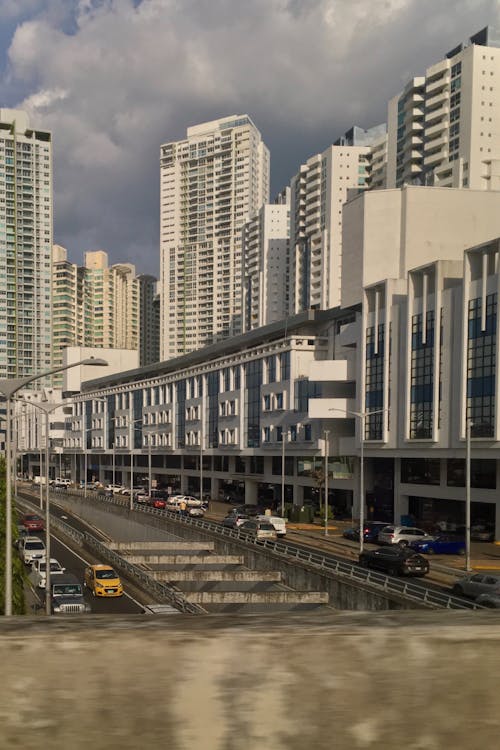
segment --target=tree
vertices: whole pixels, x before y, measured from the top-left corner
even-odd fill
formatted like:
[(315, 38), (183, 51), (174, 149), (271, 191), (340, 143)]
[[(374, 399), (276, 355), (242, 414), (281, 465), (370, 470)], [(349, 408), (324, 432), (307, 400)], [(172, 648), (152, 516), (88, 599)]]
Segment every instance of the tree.
[[(0, 607), (2, 614), (5, 610), (5, 535), (6, 513), (6, 473), (5, 458), (0, 455)], [(23, 565), (20, 559), (17, 555), (13, 555), (12, 565), (13, 573), (12, 592), (13, 590), (13, 604), (12, 608), (13, 614), (25, 614), (24, 582), (25, 576)], [(13, 532), (13, 539), (17, 538), (17, 531), (16, 514), (14, 511), (12, 520)]]

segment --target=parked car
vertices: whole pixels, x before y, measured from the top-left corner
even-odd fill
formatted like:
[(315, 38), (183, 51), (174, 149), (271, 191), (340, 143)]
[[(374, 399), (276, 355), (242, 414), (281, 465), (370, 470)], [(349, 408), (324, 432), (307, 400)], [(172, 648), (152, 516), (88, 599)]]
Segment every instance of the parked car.
[(148, 505), (155, 508), (160, 509), (165, 509), (167, 504), (166, 500), (159, 497), (154, 497), (148, 496), (146, 503)]
[(259, 540), (264, 540), (268, 539), (272, 540), (276, 540), (277, 536), (275, 528), (271, 523), (262, 521), (252, 520), (247, 520), (238, 528), (242, 531), (250, 534)]
[(114, 494), (118, 494), (124, 489), (123, 485), (112, 484), (108, 484), (105, 488), (105, 491), (109, 493), (110, 492)]
[(58, 488), (66, 487), (66, 488), (70, 487), (72, 483), (71, 479), (59, 477), (56, 477), (53, 481), (52, 483), (54, 487), (60, 487)]
[(232, 512), (226, 516), (222, 521), (222, 526), (230, 528), (238, 528), (246, 521), (250, 519), (247, 515), (238, 513), (232, 513)]
[(461, 579), (454, 584), (452, 588), (452, 593), (458, 595), (476, 600), (482, 594), (490, 594), (500, 595), (500, 577), (489, 574), (474, 573)]
[(492, 608), (500, 608), (500, 593), (492, 593), (490, 594), (486, 593), (478, 596), (476, 600), (476, 604), (479, 604), (485, 607)]
[(495, 537), (495, 531), (493, 527), (478, 524), (471, 526), (471, 530), (470, 537), (472, 541), (479, 541), (490, 542), (494, 541)]
[(398, 526), (388, 525), (379, 531), (377, 540), (379, 544), (398, 545), (401, 547), (409, 546), (410, 542), (422, 539), (428, 539), (432, 537), (423, 530), (415, 527)]
[(93, 596), (100, 597), (119, 597), (123, 595), (123, 587), (120, 578), (111, 566), (104, 564), (96, 564), (85, 567), (84, 578), (84, 586), (90, 590)]
[(276, 531), (277, 536), (282, 538), (286, 536), (286, 520), (280, 516), (272, 515), (264, 515), (256, 515), (254, 520), (271, 523), (274, 527)]
[(21, 517), (20, 524), (24, 529), (27, 533), (34, 531), (39, 532), (44, 531), (45, 527), (44, 520), (41, 516), (34, 514), (26, 514)]
[(19, 556), (26, 565), (31, 565), (35, 559), (45, 557), (46, 550), (45, 543), (39, 537), (33, 536), (26, 536), (19, 541), (18, 546)]
[[(364, 541), (373, 543), (377, 541), (379, 532), (388, 525), (384, 522), (373, 521), (365, 523), (364, 528)], [(342, 535), (345, 538), (354, 541), (359, 541), (359, 527), (353, 527), (345, 530)]]
[[(32, 573), (30, 574), (30, 578), (35, 586), (42, 589), (46, 589), (46, 579), (47, 567), (46, 558), (38, 558), (32, 562)], [(64, 573), (66, 569), (54, 558), (50, 558), (50, 572), (51, 578), (55, 575), (60, 575)]]
[(429, 554), (448, 554), (465, 555), (465, 541), (463, 540), (446, 535), (439, 535), (433, 538), (417, 540), (410, 543), (410, 548), (420, 553)]
[(90, 606), (84, 601), (83, 594), (82, 585), (74, 575), (65, 573), (56, 577), (51, 583), (51, 606), (53, 614), (82, 614), (90, 612)]
[(359, 557), (359, 562), (362, 566), (386, 572), (388, 575), (423, 576), (429, 572), (429, 563), (423, 556), (405, 548), (391, 547), (384, 547), (379, 549), (363, 551)]
[(236, 507), (231, 510), (230, 513), (241, 513), (253, 518), (259, 515), (264, 514), (265, 508), (261, 505), (248, 504), (244, 504)]
[(190, 517), (203, 517), (205, 514), (205, 508), (201, 506), (197, 507), (189, 507), (187, 508), (187, 512)]

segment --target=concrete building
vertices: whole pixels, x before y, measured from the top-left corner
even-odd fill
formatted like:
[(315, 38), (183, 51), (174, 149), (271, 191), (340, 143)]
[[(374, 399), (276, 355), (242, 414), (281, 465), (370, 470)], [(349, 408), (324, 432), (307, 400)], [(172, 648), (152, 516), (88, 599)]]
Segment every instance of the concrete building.
[[(83, 268), (69, 261), (66, 248), (55, 244), (52, 250), (52, 329), (53, 367), (60, 367), (63, 363), (64, 349), (69, 346), (81, 346), (85, 344), (86, 322), (92, 318), (91, 312), (88, 308), (89, 302), (85, 280), (85, 272)], [(62, 384), (63, 374), (58, 374), (53, 377), (54, 386), (60, 388)]]
[(332, 145), (322, 153), (311, 157), (291, 180), (290, 233), (290, 313), (294, 314), (310, 308), (327, 309), (339, 305), (340, 299), (342, 252), (342, 209), (350, 190), (360, 191), (369, 187), (370, 146)]
[(20, 378), (52, 368), (51, 328), (51, 261), (53, 226), (52, 147), (51, 133), (32, 127), (26, 113), (16, 110), (1, 108), (0, 113), (0, 262), (4, 272), (0, 279), (0, 378)]
[(387, 188), (399, 187), (405, 184), (423, 184), (447, 187), (465, 187), (484, 190), (498, 190), (500, 186), (500, 101), (498, 95), (498, 81), (500, 77), (500, 34), (487, 27), (470, 38), (467, 45), (460, 45), (447, 53), (445, 59), (428, 68), (424, 76), (411, 79), (403, 90), (388, 103), (388, 151)]
[(158, 362), (160, 358), (159, 354), (160, 348), (160, 304), (159, 295), (157, 291), (158, 281), (156, 277), (146, 274), (142, 274), (137, 277), (139, 288), (139, 297), (140, 301), (139, 312), (139, 317), (140, 365), (142, 366)]
[(269, 199), (269, 153), (261, 138), (261, 134), (247, 115), (235, 115), (188, 128), (186, 139), (161, 145), (161, 228), (160, 232), (161, 258), (160, 294), (162, 307), (161, 318), (161, 359), (168, 359), (242, 332), (242, 297), (243, 267), (241, 244), (242, 225)]
[(290, 189), (286, 187), (273, 204), (264, 204), (253, 218), (246, 222), (243, 228), (242, 253), (244, 268), (243, 301), (242, 306), (244, 313), (244, 330), (248, 331), (283, 319), (287, 316), (289, 307), (289, 248), (290, 226)]

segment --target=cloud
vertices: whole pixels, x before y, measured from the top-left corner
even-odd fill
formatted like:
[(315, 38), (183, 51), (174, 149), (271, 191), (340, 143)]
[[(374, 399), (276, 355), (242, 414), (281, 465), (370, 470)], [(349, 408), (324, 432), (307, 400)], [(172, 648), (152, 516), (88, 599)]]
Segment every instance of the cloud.
[[(246, 111), (254, 119), (271, 151), (273, 191), (280, 189), (308, 156), (322, 150), (353, 123), (366, 127), (386, 119), (386, 101), (401, 89), (409, 77), (423, 73), (426, 67), (443, 57), (446, 51), (498, 17), (497, 0), (342, 0), (104, 0), (70, 0), (25, 3), (35, 15), (18, 23), (10, 45), (8, 75), (24, 94), (16, 104), (29, 110), (33, 124), (52, 129), (54, 142), (56, 240), (69, 248), (71, 259), (82, 263), (82, 251), (98, 246), (109, 251), (112, 262), (135, 261), (139, 271), (158, 273), (159, 260), (159, 149), (162, 142), (185, 137), (186, 126), (217, 117)], [(0, 7), (15, 6), (3, 0)]]

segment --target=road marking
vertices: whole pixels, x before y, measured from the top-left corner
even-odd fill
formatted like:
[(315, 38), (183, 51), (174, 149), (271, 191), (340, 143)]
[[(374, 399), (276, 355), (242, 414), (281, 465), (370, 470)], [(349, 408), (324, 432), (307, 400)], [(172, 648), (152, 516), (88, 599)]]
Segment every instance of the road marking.
[[(74, 550), (67, 545), (56, 536), (53, 534), (51, 534), (57, 541), (60, 544), (81, 561), (86, 565), (92, 565), (91, 561), (87, 560), (80, 555)], [(124, 591), (123, 595), (130, 599), (134, 603), (144, 611), (147, 606), (137, 600), (128, 593)]]

